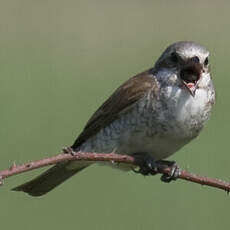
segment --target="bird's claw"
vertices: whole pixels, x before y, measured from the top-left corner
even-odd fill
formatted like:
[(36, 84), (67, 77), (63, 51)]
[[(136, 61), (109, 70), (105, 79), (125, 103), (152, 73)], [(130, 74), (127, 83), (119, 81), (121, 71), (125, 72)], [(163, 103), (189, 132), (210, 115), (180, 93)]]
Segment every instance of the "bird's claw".
[(142, 153), (138, 154), (135, 154), (134, 157), (139, 168), (138, 170), (134, 169), (132, 170), (136, 173), (138, 173), (144, 175), (144, 176), (149, 175), (154, 175), (158, 173), (158, 168), (156, 162), (152, 157), (148, 155), (145, 155)]
[(171, 168), (171, 170), (169, 174), (163, 174), (161, 177), (161, 181), (167, 183), (171, 182), (172, 181), (177, 179), (181, 173), (181, 170), (180, 169), (175, 162), (170, 162), (170, 166), (169, 164), (166, 164), (166, 166)]
[(168, 183), (172, 181), (177, 179), (181, 172), (180, 168), (178, 167), (174, 161), (169, 161), (163, 160), (155, 161), (151, 156), (142, 154), (135, 154), (134, 156), (137, 164), (139, 167), (139, 169), (138, 170), (134, 169), (132, 170), (136, 173), (138, 173), (146, 176), (147, 175), (155, 175), (160, 172), (162, 172), (162, 170), (169, 167), (170, 169), (171, 167), (170, 173), (164, 174), (161, 177), (161, 181)]
[(73, 157), (75, 155), (75, 151), (70, 147), (64, 147), (63, 149), (63, 153), (66, 154), (71, 154)]

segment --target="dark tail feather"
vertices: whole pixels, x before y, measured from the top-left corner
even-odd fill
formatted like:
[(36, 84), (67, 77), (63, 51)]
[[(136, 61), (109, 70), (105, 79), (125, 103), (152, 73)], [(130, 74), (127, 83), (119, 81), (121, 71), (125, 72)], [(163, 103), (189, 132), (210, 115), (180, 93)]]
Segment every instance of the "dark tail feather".
[(18, 186), (12, 189), (14, 191), (22, 191), (32, 196), (41, 196), (47, 193), (53, 189), (78, 172), (82, 170), (88, 166), (89, 165), (79, 165), (79, 167), (75, 169), (69, 169), (66, 167), (68, 163), (60, 163), (62, 164), (58, 164), (51, 168), (46, 171), (39, 176), (32, 180), (28, 182)]

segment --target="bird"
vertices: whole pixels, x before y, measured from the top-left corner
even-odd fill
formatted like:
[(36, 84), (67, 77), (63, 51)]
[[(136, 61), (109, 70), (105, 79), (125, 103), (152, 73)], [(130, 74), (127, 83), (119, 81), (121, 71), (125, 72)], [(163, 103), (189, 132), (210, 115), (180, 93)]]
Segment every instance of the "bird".
[[(72, 151), (79, 152), (110, 153), (127, 154), (135, 157), (140, 164), (140, 169), (138, 172), (144, 175), (154, 174), (154, 168), (157, 162), (176, 163), (165, 160), (199, 135), (205, 123), (210, 117), (211, 111), (215, 101), (215, 90), (210, 73), (209, 52), (204, 46), (192, 41), (178, 41), (168, 46), (163, 52), (153, 66), (145, 71), (138, 74), (128, 80), (119, 87), (114, 92), (98, 109), (92, 116), (87, 123), (85, 127), (71, 147)], [(41, 196), (47, 193), (71, 177), (92, 164), (92, 162), (76, 161), (58, 163), (34, 179), (28, 182), (13, 188), (14, 191), (22, 191), (32, 196)], [(161, 180), (169, 181), (172, 179), (163, 175)], [(119, 165), (118, 165), (118, 169), (131, 170)]]

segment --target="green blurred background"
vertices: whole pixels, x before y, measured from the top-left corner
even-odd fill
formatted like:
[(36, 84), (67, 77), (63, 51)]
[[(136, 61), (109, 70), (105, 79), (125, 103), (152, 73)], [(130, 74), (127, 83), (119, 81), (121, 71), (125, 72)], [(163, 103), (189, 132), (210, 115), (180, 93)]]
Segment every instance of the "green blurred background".
[[(120, 84), (133, 75), (152, 66), (156, 59), (168, 44), (180, 40), (194, 40), (206, 46), (211, 52), (212, 73), (217, 92), (217, 102), (211, 120), (198, 138), (172, 157), (182, 167), (201, 174), (229, 180), (229, 119), (230, 115), (229, 102), (229, 65), (230, 53), (229, 42), (230, 32), (229, 21), (230, 1), (169, 1), (131, 0), (127, 1), (59, 0), (1, 0), (0, 9), (0, 129), (1, 146), (0, 167), (4, 169), (14, 162), (21, 163), (31, 160), (38, 159), (59, 153), (63, 146), (71, 145), (91, 115), (97, 108)], [(11, 188), (33, 177), (43, 170), (39, 170), (9, 178), (0, 190), (1, 216), (1, 228), (6, 229), (34, 229), (99, 229), (130, 229), (134, 230), (145, 229), (210, 229), (230, 229), (230, 197), (222, 191), (180, 181), (168, 185), (160, 182), (159, 177), (144, 177), (131, 173), (126, 173), (106, 167), (92, 166), (42, 198), (33, 198), (22, 193), (10, 192)]]

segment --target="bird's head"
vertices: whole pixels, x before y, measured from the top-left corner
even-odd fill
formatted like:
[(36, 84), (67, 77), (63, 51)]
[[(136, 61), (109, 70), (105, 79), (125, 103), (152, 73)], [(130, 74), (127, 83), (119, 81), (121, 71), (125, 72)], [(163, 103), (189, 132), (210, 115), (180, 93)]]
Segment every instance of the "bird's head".
[(183, 41), (172, 44), (168, 47), (163, 53), (157, 61), (154, 67), (155, 71), (165, 70), (173, 71), (176, 75), (178, 79), (176, 79), (177, 83), (182, 87), (186, 89), (193, 96), (194, 96), (197, 88), (199, 88), (199, 84), (203, 82), (202, 81), (203, 76), (210, 78), (209, 71), (209, 52), (202, 46), (196, 43), (188, 41)]

